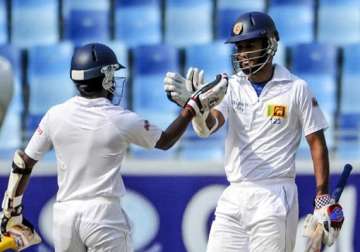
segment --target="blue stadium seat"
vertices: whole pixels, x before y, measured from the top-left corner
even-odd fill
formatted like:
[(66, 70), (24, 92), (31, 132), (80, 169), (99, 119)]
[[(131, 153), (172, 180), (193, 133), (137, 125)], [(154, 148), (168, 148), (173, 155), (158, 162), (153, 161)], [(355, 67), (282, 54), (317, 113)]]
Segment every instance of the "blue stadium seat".
[(324, 114), (328, 121), (330, 128), (325, 133), (329, 147), (333, 147), (334, 143), (335, 114), (337, 107), (336, 99), (337, 89), (336, 79), (337, 73), (337, 49), (335, 46), (318, 43), (309, 43), (307, 44), (300, 44), (293, 47), (291, 51), (292, 53), (292, 69), (294, 73), (308, 82), (311, 90), (316, 97)]
[(207, 138), (202, 138), (198, 137), (194, 131), (192, 126), (189, 126), (180, 142), (179, 151), (179, 158), (186, 160), (216, 160), (221, 161), (224, 157), (224, 145), (226, 133), (227, 126), (225, 125), (215, 133)]
[(273, 59), (273, 63), (279, 64), (283, 66), (286, 66), (287, 62), (286, 61), (286, 48), (282, 42), (283, 41), (278, 41), (278, 46), (277, 51)]
[(314, 0), (293, 0), (289, 1), (279, 0), (274, 0), (270, 2), (268, 13), (273, 19), (276, 25), (280, 35), (280, 39), (285, 46), (290, 46), (299, 43), (311, 42), (314, 38), (314, 31), (315, 23), (314, 19), (315, 15), (314, 10)]
[(266, 0), (244, 0), (240, 1), (226, 0), (217, 0), (217, 8), (216, 13), (217, 11), (216, 34), (216, 39), (223, 40), (227, 39), (230, 35), (232, 27), (237, 17), (243, 13), (251, 11), (265, 11), (266, 5)]
[(30, 47), (36, 45), (48, 44), (57, 42), (59, 38), (58, 5), (58, 0), (30, 0), (26, 1), (20, 0), (13, 0), (12, 3), (11, 25), (12, 29), (11, 34), (11, 40), (14, 45), (21, 47)]
[(340, 115), (339, 120), (339, 127), (337, 141), (337, 148), (336, 157), (341, 160), (354, 160), (358, 158), (360, 154), (360, 113), (345, 113)]
[(185, 48), (185, 54), (186, 60), (185, 64), (186, 72), (189, 67), (196, 67), (204, 70), (205, 74), (206, 81), (210, 81), (214, 79), (217, 74), (224, 72), (229, 74), (229, 75), (233, 73), (231, 62), (231, 46), (223, 43), (224, 42), (214, 42), (212, 43), (189, 46)]
[(64, 21), (64, 38), (72, 41), (77, 45), (89, 42), (93, 42), (101, 40), (106, 41), (110, 39), (110, 0), (97, 1), (99, 0), (65, 0), (64, 3), (63, 13)]
[(29, 102), (29, 106), (28, 131), (32, 132), (37, 126), (39, 121), (45, 112), (52, 106), (60, 103), (71, 97), (75, 94), (75, 88), (69, 76), (71, 58), (73, 51), (73, 47), (71, 43), (62, 43), (46, 46), (37, 46), (29, 49), (29, 53), (28, 76), (30, 93)]
[(185, 0), (181, 1), (177, 0), (166, 0), (165, 25), (165, 42), (180, 47), (187, 46), (193, 44), (207, 43), (212, 41), (213, 37), (212, 31), (213, 21), (213, 4), (211, 0), (199, 0), (195, 1), (191, 0)]
[[(150, 45), (146, 46), (140, 46), (133, 49), (133, 63), (132, 67), (133, 71), (133, 84), (132, 88), (133, 110), (141, 116), (147, 119), (153, 123), (164, 129), (175, 119), (178, 111), (179, 111), (178, 107), (167, 99), (163, 87), (163, 80), (166, 72), (171, 71), (179, 72), (179, 57), (177, 49), (169, 45)], [(136, 157), (140, 157), (144, 155), (148, 158), (164, 158), (168, 154), (174, 157), (177, 148), (172, 148), (171, 153), (164, 153), (160, 151), (150, 151), (141, 149), (136, 147), (132, 149), (132, 154)]]
[(7, 28), (8, 24), (7, 19), (7, 15), (6, 0), (0, 0), (0, 44), (3, 44), (7, 42), (8, 41)]
[(161, 35), (161, 12), (159, 0), (116, 0), (115, 19), (115, 38), (125, 43), (126, 46), (130, 47), (139, 46), (137, 45), (156, 44), (161, 43), (162, 38)]
[(351, 45), (344, 46), (344, 57), (341, 85), (341, 89), (340, 108), (342, 113), (360, 113), (360, 101), (359, 97), (360, 89), (359, 83), (360, 73), (360, 44), (355, 44)]
[(320, 0), (319, 4), (318, 17), (318, 41), (327, 43), (331, 43), (337, 45), (345, 45), (351, 43), (360, 42), (360, 2), (356, 0)]

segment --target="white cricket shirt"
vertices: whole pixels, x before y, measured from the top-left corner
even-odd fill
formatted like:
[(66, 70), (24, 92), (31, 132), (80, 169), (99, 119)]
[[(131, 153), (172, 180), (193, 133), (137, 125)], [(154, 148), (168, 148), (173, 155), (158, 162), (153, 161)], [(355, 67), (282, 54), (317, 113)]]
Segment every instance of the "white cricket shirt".
[(229, 182), (251, 181), (278, 177), (289, 178), (295, 178), (295, 156), (302, 134), (307, 135), (328, 127), (327, 123), (316, 100), (305, 81), (292, 74), (284, 67), (276, 65), (273, 78), (266, 84), (259, 97), (248, 80), (234, 74), (230, 80), (227, 93), (222, 102), (215, 108), (221, 112), (227, 122), (228, 130), (225, 142), (225, 170)]
[(59, 190), (57, 194), (57, 201), (62, 201), (100, 197), (119, 198), (124, 194), (125, 190), (120, 171), (121, 165), (129, 144), (132, 143), (147, 148), (153, 148), (160, 137), (162, 130), (139, 117), (137, 114), (114, 105), (106, 98), (89, 99), (77, 96), (62, 104), (52, 107), (44, 116), (25, 150), (26, 154), (37, 161), (53, 146), (56, 153)]

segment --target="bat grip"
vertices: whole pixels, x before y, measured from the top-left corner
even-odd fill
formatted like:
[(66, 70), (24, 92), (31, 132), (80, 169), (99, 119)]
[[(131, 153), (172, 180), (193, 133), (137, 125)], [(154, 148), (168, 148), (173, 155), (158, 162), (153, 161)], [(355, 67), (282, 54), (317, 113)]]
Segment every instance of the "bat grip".
[(345, 186), (348, 178), (351, 172), (352, 168), (353, 167), (349, 164), (346, 164), (344, 167), (343, 171), (338, 182), (336, 187), (332, 194), (332, 197), (331, 197), (336, 204), (339, 200)]

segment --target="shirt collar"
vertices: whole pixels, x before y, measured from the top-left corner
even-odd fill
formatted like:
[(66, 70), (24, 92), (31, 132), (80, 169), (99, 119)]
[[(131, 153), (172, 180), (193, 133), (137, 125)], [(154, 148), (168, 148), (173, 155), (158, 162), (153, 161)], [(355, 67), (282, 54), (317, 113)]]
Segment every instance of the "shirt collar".
[(104, 97), (96, 98), (87, 98), (80, 96), (76, 96), (72, 99), (74, 99), (75, 103), (77, 103), (84, 106), (89, 107), (95, 107), (102, 106), (111, 105), (111, 104), (110, 100)]

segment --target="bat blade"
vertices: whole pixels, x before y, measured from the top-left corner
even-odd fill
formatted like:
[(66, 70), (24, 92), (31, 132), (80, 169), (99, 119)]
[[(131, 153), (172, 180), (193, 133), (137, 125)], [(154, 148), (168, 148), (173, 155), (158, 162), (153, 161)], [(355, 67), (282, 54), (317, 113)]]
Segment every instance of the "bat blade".
[(305, 252), (319, 252), (321, 251), (322, 239), (323, 232), (323, 228), (321, 224), (317, 224), (317, 226), (315, 230), (311, 236), (309, 238), (308, 243), (307, 241)]

